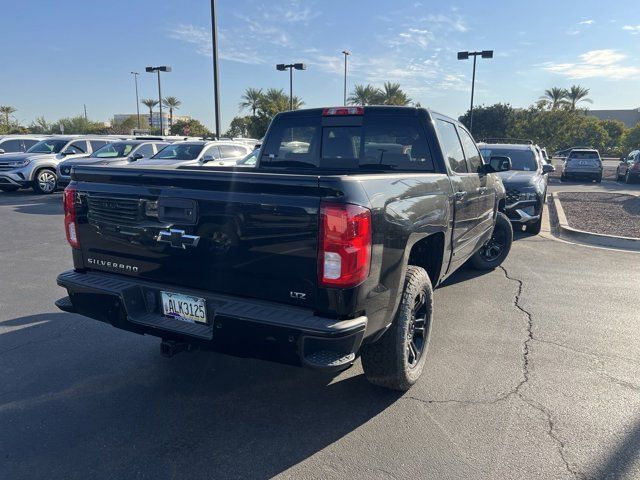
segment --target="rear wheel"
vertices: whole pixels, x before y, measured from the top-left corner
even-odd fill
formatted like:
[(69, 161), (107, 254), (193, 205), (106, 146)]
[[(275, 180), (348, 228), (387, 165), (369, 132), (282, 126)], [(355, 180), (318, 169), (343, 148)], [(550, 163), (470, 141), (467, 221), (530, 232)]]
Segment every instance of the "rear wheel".
[(361, 359), (364, 372), (368, 381), (379, 386), (396, 390), (406, 391), (417, 381), (423, 370), (425, 363), (432, 322), (432, 286), (428, 275), (423, 268), (410, 265), (407, 270), (402, 297), (396, 316), (391, 326), (377, 342), (363, 346), (361, 352)]
[(513, 239), (513, 231), (512, 226), (507, 216), (503, 212), (498, 212), (493, 232), (491, 237), (471, 258), (471, 262), (474, 268), (481, 270), (491, 270), (497, 268), (506, 258), (510, 250)]
[(33, 186), (33, 190), (37, 193), (42, 194), (52, 194), (56, 190), (57, 186), (57, 177), (56, 173), (52, 170), (48, 169), (42, 169), (37, 172), (34, 182)]
[(631, 180), (631, 178), (629, 174), (629, 171), (627, 170), (624, 180), (626, 184), (628, 184), (632, 183)]

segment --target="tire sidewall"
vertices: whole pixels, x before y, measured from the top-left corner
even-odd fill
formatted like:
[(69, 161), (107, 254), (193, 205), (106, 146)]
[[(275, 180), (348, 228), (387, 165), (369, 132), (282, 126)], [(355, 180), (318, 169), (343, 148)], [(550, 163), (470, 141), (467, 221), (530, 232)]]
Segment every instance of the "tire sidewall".
[[(57, 188), (57, 184), (58, 180), (56, 172), (49, 168), (42, 168), (36, 172), (33, 184), (33, 188), (35, 192), (39, 194), (46, 195), (54, 193)], [(39, 183), (39, 176), (46, 172), (51, 174), (55, 177), (56, 183), (54, 187), (51, 191), (44, 191), (40, 188)]]
[(471, 258), (472, 264), (476, 269), (483, 270), (491, 270), (497, 268), (507, 257), (510, 251), (513, 240), (513, 229), (507, 216), (503, 212), (498, 212), (494, 229), (499, 228), (505, 229), (507, 236), (507, 241), (505, 247), (499, 257), (492, 261), (488, 261), (482, 257), (480, 250), (475, 253)]

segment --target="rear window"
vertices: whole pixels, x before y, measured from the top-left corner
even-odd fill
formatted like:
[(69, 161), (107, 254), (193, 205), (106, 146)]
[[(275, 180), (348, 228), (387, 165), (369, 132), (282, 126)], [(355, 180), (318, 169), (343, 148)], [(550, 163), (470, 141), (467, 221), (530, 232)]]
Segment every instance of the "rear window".
[(491, 156), (508, 156), (511, 160), (511, 170), (524, 171), (533, 171), (537, 170), (538, 166), (534, 152), (528, 149), (525, 150), (521, 149), (493, 148), (481, 148), (480, 150), (484, 158), (488, 161), (490, 160)]
[(590, 152), (572, 151), (569, 156), (569, 158), (574, 159), (599, 159), (599, 156), (597, 152)]
[(435, 171), (426, 137), (417, 118), (364, 116), (361, 125), (322, 125), (320, 118), (303, 118), (288, 120), (275, 125), (265, 146), (261, 162), (262, 166), (321, 168), (335, 170), (360, 170)]

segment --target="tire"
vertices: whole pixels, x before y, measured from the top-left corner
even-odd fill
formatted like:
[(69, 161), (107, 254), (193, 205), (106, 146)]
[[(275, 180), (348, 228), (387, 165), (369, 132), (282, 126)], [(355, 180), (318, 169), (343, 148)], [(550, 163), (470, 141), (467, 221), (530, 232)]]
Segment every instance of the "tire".
[(366, 378), (372, 384), (393, 390), (406, 391), (418, 380), (422, 373), (425, 364), (432, 323), (433, 299), (432, 284), (424, 268), (408, 265), (401, 301), (393, 323), (378, 341), (363, 346), (361, 350), (361, 361)]
[(492, 270), (498, 267), (505, 260), (509, 253), (513, 239), (513, 229), (507, 216), (503, 212), (498, 212), (492, 236), (471, 258), (471, 263), (474, 268), (480, 270)]
[(544, 207), (544, 201), (543, 201), (540, 206), (540, 218), (534, 223), (533, 223), (526, 225), (526, 232), (531, 234), (533, 235), (537, 235), (540, 233), (541, 229), (542, 219), (542, 215)]
[(598, 176), (600, 177), (595, 178), (596, 183), (601, 183), (602, 181), (602, 176)]
[(18, 186), (14, 186), (11, 185), (7, 186), (0, 186), (0, 191), (7, 192), (16, 192), (19, 188)]
[(562, 174), (561, 175), (560, 180), (561, 182), (565, 182), (567, 179), (566, 175)]
[(45, 168), (36, 172), (36, 174), (33, 183), (33, 189), (35, 193), (42, 194), (50, 194), (54, 193), (57, 187), (57, 177), (56, 173), (52, 169)]
[(625, 184), (629, 184), (632, 183), (629, 173), (628, 169), (627, 171), (624, 180)]
[(616, 171), (616, 181), (621, 181), (621, 176), (619, 172), (619, 167)]

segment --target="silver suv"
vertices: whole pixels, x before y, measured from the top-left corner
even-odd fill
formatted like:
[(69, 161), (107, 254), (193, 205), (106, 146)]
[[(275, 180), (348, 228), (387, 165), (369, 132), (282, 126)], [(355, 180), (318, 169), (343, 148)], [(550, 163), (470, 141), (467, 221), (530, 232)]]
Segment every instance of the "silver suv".
[(601, 182), (603, 174), (603, 165), (598, 151), (594, 149), (579, 149), (575, 148), (570, 151), (563, 165), (561, 175), (561, 181), (565, 181), (570, 178), (586, 178), (590, 180), (594, 180), (598, 183)]
[(42, 140), (31, 147), (27, 152), (18, 154), (5, 154), (0, 156), (0, 191), (15, 191), (21, 188), (31, 187), (36, 193), (45, 194), (52, 194), (56, 189), (58, 180), (56, 170), (58, 164), (66, 159), (87, 155), (109, 143), (119, 139), (115, 137), (81, 136), (53, 136)]

